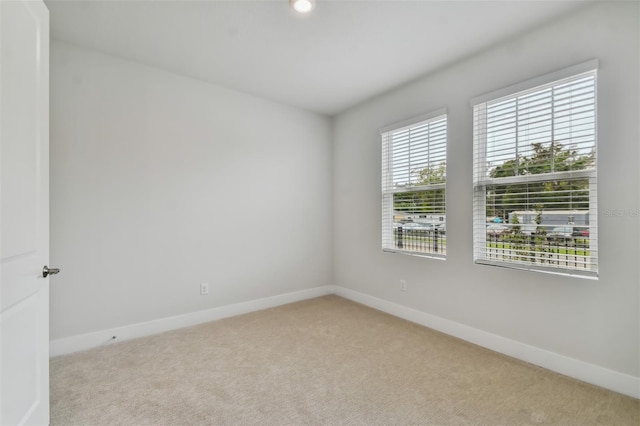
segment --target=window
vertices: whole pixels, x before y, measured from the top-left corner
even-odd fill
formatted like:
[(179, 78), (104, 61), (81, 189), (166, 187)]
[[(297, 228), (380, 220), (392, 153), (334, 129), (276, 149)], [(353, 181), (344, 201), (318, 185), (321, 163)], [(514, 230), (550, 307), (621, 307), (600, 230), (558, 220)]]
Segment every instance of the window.
[(442, 109), (433, 113), (387, 127), (381, 130), (382, 142), (382, 249), (386, 251), (433, 257), (444, 258), (446, 254), (446, 219), (445, 196), (446, 171), (447, 120), (446, 111)]
[(591, 61), (472, 101), (474, 126), (474, 257), (476, 263), (585, 276), (597, 276), (598, 266), (597, 233), (596, 124), (596, 77), (597, 61)]

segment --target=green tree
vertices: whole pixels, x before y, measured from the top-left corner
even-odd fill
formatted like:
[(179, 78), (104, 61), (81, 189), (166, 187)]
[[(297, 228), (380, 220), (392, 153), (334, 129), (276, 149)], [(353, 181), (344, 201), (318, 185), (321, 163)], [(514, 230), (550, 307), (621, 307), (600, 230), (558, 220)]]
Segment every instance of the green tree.
[[(444, 213), (445, 199), (445, 189), (437, 189), (423, 190), (394, 194), (394, 209), (408, 214), (430, 214), (435, 215)], [(436, 166), (424, 168), (415, 172), (417, 179), (413, 186), (444, 183), (446, 182), (446, 165), (444, 162)]]
[[(487, 215), (505, 217), (510, 211), (529, 210), (534, 206), (541, 206), (537, 210), (548, 208), (559, 209), (586, 209), (589, 205), (589, 184), (588, 179), (559, 179), (559, 180), (511, 184), (505, 185), (494, 185), (486, 189), (491, 195), (491, 200), (487, 204)], [(492, 178), (543, 174), (576, 170), (583, 170), (593, 166), (595, 162), (595, 156), (593, 152), (586, 154), (579, 154), (577, 150), (568, 150), (558, 143), (545, 145), (541, 143), (532, 143), (533, 154), (529, 156), (518, 156), (493, 168), (489, 173)]]
[(432, 184), (443, 183), (446, 181), (446, 163), (442, 162), (440, 165), (433, 167), (427, 167), (423, 169), (418, 172), (419, 180), (420, 185), (428, 184)]

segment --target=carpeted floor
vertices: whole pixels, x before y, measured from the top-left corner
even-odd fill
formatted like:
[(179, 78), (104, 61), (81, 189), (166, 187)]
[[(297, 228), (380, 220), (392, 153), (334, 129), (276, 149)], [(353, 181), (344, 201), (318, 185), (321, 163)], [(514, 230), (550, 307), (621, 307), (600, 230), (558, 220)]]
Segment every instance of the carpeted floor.
[(565, 377), (493, 352), (335, 296), (327, 296), (61, 357), (51, 359), (51, 425), (497, 425), (556, 424), (567, 425), (640, 425), (640, 401)]

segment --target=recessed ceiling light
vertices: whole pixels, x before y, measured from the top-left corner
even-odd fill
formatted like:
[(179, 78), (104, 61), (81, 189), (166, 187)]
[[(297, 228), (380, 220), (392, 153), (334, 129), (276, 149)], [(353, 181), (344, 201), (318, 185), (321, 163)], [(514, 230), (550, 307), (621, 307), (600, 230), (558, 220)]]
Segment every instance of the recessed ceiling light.
[(290, 4), (292, 8), (296, 11), (300, 13), (307, 13), (311, 11), (314, 7), (315, 3), (315, 0), (290, 0)]

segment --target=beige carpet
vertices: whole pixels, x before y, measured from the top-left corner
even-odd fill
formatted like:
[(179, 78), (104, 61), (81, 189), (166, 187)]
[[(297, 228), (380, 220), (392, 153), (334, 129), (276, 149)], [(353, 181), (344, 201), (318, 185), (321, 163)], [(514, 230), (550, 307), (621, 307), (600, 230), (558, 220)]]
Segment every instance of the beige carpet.
[(504, 356), (335, 296), (327, 296), (267, 310), (52, 359), (51, 364), (51, 424), (56, 425), (454, 425), (594, 424), (639, 426), (640, 422), (640, 401), (583, 383)]

